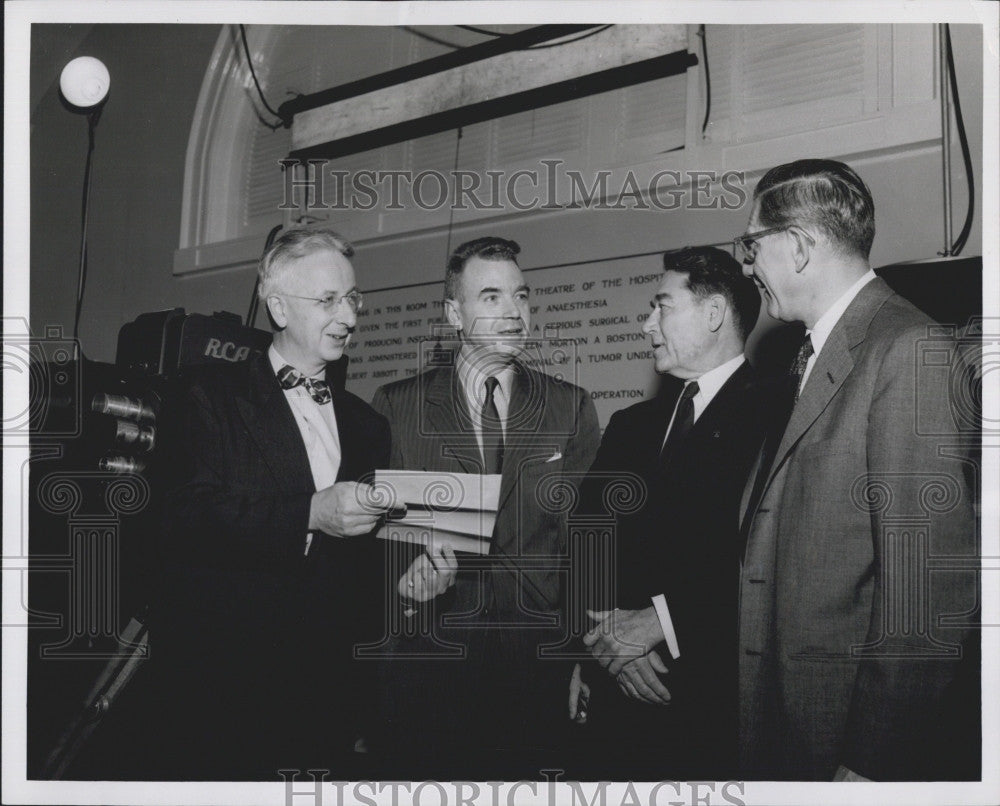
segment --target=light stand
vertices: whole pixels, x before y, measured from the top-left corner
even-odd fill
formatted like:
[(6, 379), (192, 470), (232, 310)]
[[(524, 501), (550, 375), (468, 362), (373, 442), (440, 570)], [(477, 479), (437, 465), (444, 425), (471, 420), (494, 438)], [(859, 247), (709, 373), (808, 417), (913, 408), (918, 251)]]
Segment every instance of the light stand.
[(96, 58), (84, 56), (72, 60), (65, 66), (60, 77), (60, 87), (63, 96), (74, 112), (86, 114), (88, 125), (88, 146), (83, 183), (77, 293), (74, 314), (73, 339), (77, 340), (87, 272), (87, 229), (93, 155), (95, 144), (95, 131), (110, 87), (110, 75), (104, 64)]

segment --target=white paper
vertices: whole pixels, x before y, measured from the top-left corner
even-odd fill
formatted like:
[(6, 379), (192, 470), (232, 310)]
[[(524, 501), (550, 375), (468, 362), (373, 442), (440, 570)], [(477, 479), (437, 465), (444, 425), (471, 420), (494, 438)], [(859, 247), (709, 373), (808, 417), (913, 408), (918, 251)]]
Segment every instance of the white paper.
[(408, 470), (378, 470), (375, 476), (374, 495), (378, 504), (391, 507), (414, 506), (436, 511), (469, 510), (496, 512), (498, 508), (501, 479), (499, 474), (490, 475)]

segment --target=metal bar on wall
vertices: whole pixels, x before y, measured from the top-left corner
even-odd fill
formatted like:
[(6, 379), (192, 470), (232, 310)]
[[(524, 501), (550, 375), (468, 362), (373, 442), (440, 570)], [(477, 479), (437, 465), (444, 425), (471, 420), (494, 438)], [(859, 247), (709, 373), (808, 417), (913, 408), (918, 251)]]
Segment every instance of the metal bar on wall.
[[(588, 96), (683, 73), (699, 60), (688, 51), (685, 26), (606, 26), (586, 35), (588, 43), (577, 45), (578, 38), (560, 46), (560, 58), (540, 59), (531, 49), (508, 52), (431, 73), (427, 66), (440, 60), (431, 60), (398, 70), (326, 91), (321, 95), (330, 102), (316, 106), (314, 99), (294, 115), (291, 160), (329, 159), (365, 151)], [(387, 83), (386, 75), (397, 79), (411, 77), (398, 83)]]
[(283, 120), (290, 120), (295, 115), (343, 100), (394, 86), (505, 53), (526, 48), (538, 43), (599, 27), (592, 25), (543, 25), (521, 31), (408, 65), (314, 93), (299, 96), (281, 104), (278, 111)]

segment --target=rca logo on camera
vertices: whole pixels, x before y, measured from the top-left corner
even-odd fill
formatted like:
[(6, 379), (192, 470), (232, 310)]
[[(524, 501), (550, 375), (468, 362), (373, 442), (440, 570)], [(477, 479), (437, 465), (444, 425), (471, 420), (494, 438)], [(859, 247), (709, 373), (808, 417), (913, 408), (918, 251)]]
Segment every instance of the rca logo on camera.
[(238, 346), (233, 342), (223, 342), (215, 338), (210, 338), (207, 343), (204, 353), (204, 355), (214, 358), (234, 362), (244, 361), (249, 355), (251, 348), (248, 346)]

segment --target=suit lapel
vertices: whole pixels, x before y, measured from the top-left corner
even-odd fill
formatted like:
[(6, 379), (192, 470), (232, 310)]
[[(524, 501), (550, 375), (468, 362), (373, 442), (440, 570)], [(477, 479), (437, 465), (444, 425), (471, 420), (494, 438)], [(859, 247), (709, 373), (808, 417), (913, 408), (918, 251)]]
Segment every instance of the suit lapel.
[(249, 384), (246, 395), (237, 399), (236, 404), (251, 436), (259, 447), (261, 456), (271, 471), (281, 489), (297, 489), (314, 488), (308, 457), (295, 419), (273, 372), (266, 354), (250, 359), (249, 374)]
[(364, 441), (367, 435), (360, 431), (347, 412), (347, 400), (346, 393), (331, 386), (332, 394), (332, 404), (337, 427), (337, 434), (340, 445), (340, 463), (337, 475), (337, 481), (354, 480), (360, 477), (362, 470), (358, 465), (365, 453)]
[(869, 327), (875, 315), (893, 293), (883, 280), (876, 278), (865, 286), (850, 304), (831, 332), (816, 361), (793, 409), (770, 470), (765, 491), (795, 446), (826, 408), (845, 382), (855, 366), (851, 351), (865, 339)]
[(734, 407), (745, 404), (745, 397), (741, 394), (753, 376), (753, 370), (745, 360), (726, 381), (702, 412), (679, 447), (677, 459), (664, 461), (659, 454), (665, 439), (666, 427), (674, 411), (676, 400), (684, 386), (678, 387), (678, 392), (669, 396), (669, 406), (663, 410), (662, 419), (651, 432), (659, 440), (652, 446), (655, 474), (671, 485), (677, 480), (670, 476), (686, 463), (685, 457), (700, 454), (710, 446), (712, 441), (722, 437), (722, 424), (726, 423), (727, 431), (736, 420), (732, 411)]
[[(426, 421), (430, 430), (439, 435), (442, 455), (433, 459), (437, 461), (443, 458), (452, 458), (458, 461), (465, 473), (482, 473), (482, 462), (469, 415), (466, 409), (465, 396), (453, 367), (442, 367), (430, 378), (424, 398), (427, 404)], [(438, 441), (431, 439), (426, 442), (431, 445), (436, 445)]]
[(776, 454), (772, 472), (776, 470), (794, 446), (827, 406), (853, 369), (854, 363), (843, 331), (836, 328), (831, 333), (814, 365), (798, 400), (795, 404)]
[(727, 416), (735, 404), (740, 404), (743, 399), (739, 392), (745, 389), (752, 377), (753, 370), (745, 360), (722, 386), (713, 398), (694, 424), (688, 436), (689, 441), (702, 440), (718, 436), (719, 423), (729, 418)]
[(658, 404), (653, 413), (654, 419), (651, 424), (649, 433), (650, 439), (648, 443), (644, 444), (643, 450), (647, 450), (651, 463), (658, 464), (661, 451), (666, 439), (668, 426), (669, 426), (680, 395), (684, 387), (683, 383), (679, 383), (675, 386), (672, 386), (669, 391), (661, 393), (657, 399)]
[[(668, 431), (680, 394), (685, 386), (680, 382), (676, 386), (662, 392), (655, 398), (656, 404), (649, 412), (648, 428), (637, 430), (636, 436), (639, 441), (633, 446), (634, 452), (629, 461), (637, 459), (636, 466), (640, 468), (648, 483), (659, 486), (666, 482), (671, 462), (664, 461), (662, 453)], [(688, 433), (685, 443), (691, 438), (692, 432)]]
[(499, 508), (503, 507), (516, 486), (521, 472), (529, 461), (540, 459), (542, 454), (553, 448), (558, 448), (554, 439), (552, 446), (537, 442), (539, 435), (558, 432), (553, 419), (556, 414), (542, 387), (543, 380), (521, 364), (515, 363), (506, 425), (503, 469), (499, 501)]

